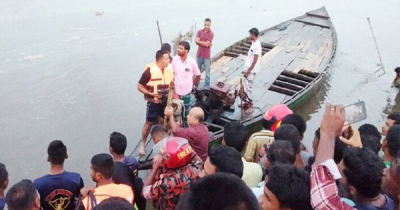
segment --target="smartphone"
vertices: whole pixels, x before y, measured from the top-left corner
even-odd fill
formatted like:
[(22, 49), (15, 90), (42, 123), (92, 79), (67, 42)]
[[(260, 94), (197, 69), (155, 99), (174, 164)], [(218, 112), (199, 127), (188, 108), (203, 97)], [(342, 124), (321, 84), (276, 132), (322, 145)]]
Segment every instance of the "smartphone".
[(345, 105), (345, 123), (346, 125), (355, 123), (363, 120), (367, 118), (367, 115), (364, 101), (359, 101), (353, 104)]

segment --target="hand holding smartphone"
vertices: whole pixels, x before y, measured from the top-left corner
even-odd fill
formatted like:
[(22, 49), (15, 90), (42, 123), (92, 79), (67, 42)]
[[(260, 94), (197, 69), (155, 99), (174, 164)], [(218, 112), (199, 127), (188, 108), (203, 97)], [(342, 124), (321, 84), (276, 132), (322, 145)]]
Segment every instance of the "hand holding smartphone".
[(346, 105), (345, 106), (345, 125), (353, 124), (354, 123), (358, 122), (367, 118), (367, 115), (364, 101), (360, 101), (352, 104)]

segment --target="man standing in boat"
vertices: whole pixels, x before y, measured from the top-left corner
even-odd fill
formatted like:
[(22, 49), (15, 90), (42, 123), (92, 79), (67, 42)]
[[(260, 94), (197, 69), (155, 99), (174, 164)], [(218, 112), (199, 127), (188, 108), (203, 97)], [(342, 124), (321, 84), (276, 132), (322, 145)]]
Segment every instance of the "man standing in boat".
[(178, 54), (173, 59), (171, 65), (174, 71), (174, 78), (175, 92), (184, 103), (185, 112), (183, 115), (184, 127), (187, 127), (187, 120), (186, 118), (189, 112), (190, 107), (191, 95), (192, 90), (200, 79), (201, 74), (196, 62), (193, 58), (188, 55), (190, 48), (190, 44), (186, 41), (181, 41), (178, 46)]
[[(253, 28), (249, 30), (250, 36), (252, 43), (251, 47), (249, 49), (243, 72), (245, 80), (244, 89), (247, 94), (248, 98), (251, 99), (252, 89), (253, 84), (256, 74), (259, 72), (262, 49), (260, 41), (258, 39), (259, 31), (257, 28)], [(243, 108), (246, 108), (246, 113), (252, 113), (253, 111), (253, 105), (248, 103), (247, 104), (243, 104)]]
[(201, 72), (206, 72), (205, 83), (205, 87), (207, 90), (210, 86), (210, 67), (211, 63), (210, 56), (210, 50), (214, 36), (213, 32), (210, 30), (211, 22), (210, 18), (206, 18), (204, 22), (204, 29), (200, 29), (197, 33), (196, 39), (195, 41), (196, 43), (199, 47), (197, 53), (197, 60), (198, 68), (199, 68)]
[(145, 100), (147, 100), (146, 117), (146, 121), (142, 131), (142, 143), (139, 152), (140, 155), (145, 155), (145, 148), (146, 140), (149, 134), (152, 125), (156, 123), (162, 123), (164, 115), (164, 110), (167, 104), (167, 96), (170, 88), (170, 84), (174, 77), (174, 73), (173, 69), (169, 66), (170, 60), (169, 55), (167, 51), (159, 50), (156, 54), (156, 62), (150, 64), (146, 66), (144, 71), (138, 83), (138, 90), (144, 94)]

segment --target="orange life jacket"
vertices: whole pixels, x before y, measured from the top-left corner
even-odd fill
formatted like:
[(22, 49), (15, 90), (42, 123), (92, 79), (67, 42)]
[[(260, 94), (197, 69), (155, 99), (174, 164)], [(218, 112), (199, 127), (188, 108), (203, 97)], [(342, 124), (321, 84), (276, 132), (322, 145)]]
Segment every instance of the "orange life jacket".
[[(157, 93), (161, 94), (165, 96), (168, 94), (170, 87), (170, 83), (173, 81), (174, 77), (174, 72), (170, 65), (167, 66), (163, 71), (158, 67), (156, 63), (152, 63), (148, 65), (147, 65), (145, 69), (145, 70), (150, 69), (150, 73), (151, 77), (149, 81), (146, 85), (145, 88), (149, 91), (153, 93)], [(145, 94), (145, 99), (152, 102), (156, 103), (160, 103), (161, 101), (157, 98), (153, 98), (152, 96), (146, 95)]]

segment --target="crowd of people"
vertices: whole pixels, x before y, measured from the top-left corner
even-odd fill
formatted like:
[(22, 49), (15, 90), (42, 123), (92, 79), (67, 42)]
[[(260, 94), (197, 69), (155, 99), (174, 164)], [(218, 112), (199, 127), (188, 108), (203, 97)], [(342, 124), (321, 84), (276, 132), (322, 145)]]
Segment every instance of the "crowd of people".
[[(154, 141), (152, 167), (151, 171), (143, 181), (138, 175), (139, 163), (134, 157), (125, 155), (128, 141), (124, 135), (118, 132), (111, 133), (109, 139), (109, 153), (96, 154), (92, 157), (90, 169), (92, 179), (96, 184), (95, 188), (87, 187), (79, 173), (67, 171), (64, 167), (64, 161), (68, 158), (67, 147), (61, 140), (51, 141), (47, 149), (50, 170), (48, 174), (33, 180), (25, 179), (9, 187), (8, 173), (5, 164), (0, 163), (0, 209), (17, 210), (69, 210), (76, 209), (89, 210), (118, 209), (129, 210), (134, 209), (145, 210), (148, 200), (152, 200), (154, 208), (162, 210), (201, 210), (205, 209), (248, 210), (276, 210), (283, 209), (302, 210), (315, 209), (322, 210), (339, 209), (388, 210), (399, 209), (400, 179), (400, 113), (390, 113), (381, 131), (371, 124), (365, 124), (357, 128), (345, 122), (345, 110), (343, 106), (327, 104), (320, 127), (316, 130), (312, 145), (312, 152), (302, 143), (307, 126), (306, 121), (283, 104), (277, 104), (266, 110), (262, 122), (264, 129), (249, 136), (248, 130), (238, 121), (226, 122), (221, 144), (209, 145), (210, 133), (205, 123), (204, 111), (198, 107), (190, 107), (190, 93), (197, 85), (200, 79), (201, 69), (206, 71), (205, 88), (210, 88), (210, 50), (214, 34), (210, 31), (211, 20), (206, 18), (205, 27), (197, 32), (196, 43), (199, 47), (196, 60), (187, 55), (191, 46), (186, 42), (179, 43), (178, 54), (171, 59), (169, 45), (164, 45), (156, 54), (156, 63), (147, 65), (138, 84), (138, 90), (145, 95), (147, 102), (146, 122), (142, 132), (140, 154), (145, 155), (145, 143), (149, 133)], [(261, 52), (257, 28), (249, 30), (252, 43), (243, 73), (246, 80), (247, 97), (251, 96), (252, 82), (259, 68), (258, 56)], [(183, 121), (174, 113), (174, 109), (166, 103), (172, 80), (174, 84), (174, 97), (184, 101), (185, 111)], [(164, 120), (167, 126), (160, 125)], [(247, 107), (251, 111), (251, 103)]]
[[(124, 155), (128, 140), (123, 134), (116, 132), (110, 134), (109, 153), (97, 154), (92, 157), (90, 170), (92, 179), (96, 184), (95, 188), (85, 187), (80, 174), (64, 170), (64, 162), (68, 157), (67, 148), (61, 140), (51, 141), (47, 149), (50, 170), (48, 174), (30, 181), (23, 180), (8, 188), (8, 175), (5, 165), (0, 162), (0, 209), (18, 210), (23, 209), (42, 209), (46, 210), (61, 209), (146, 209), (146, 200), (152, 200), (156, 209), (178, 210), (201, 209), (261, 209), (265, 210), (284, 209), (302, 210), (313, 209), (339, 209), (386, 210), (399, 209), (400, 181), (400, 113), (389, 114), (381, 131), (371, 124), (364, 124), (357, 129), (353, 126), (345, 124), (344, 106), (327, 104), (320, 127), (316, 130), (312, 145), (313, 155), (302, 143), (303, 135), (307, 127), (304, 119), (282, 104), (276, 104), (266, 111), (263, 121), (264, 130), (253, 134), (249, 139), (248, 130), (239, 122), (235, 121), (225, 124), (222, 144), (212, 145), (208, 151), (208, 142), (209, 134), (195, 130), (196, 136), (191, 136), (191, 126), (202, 122), (203, 117), (201, 109), (190, 112), (188, 120), (189, 128), (177, 128), (171, 125), (172, 132), (168, 132), (162, 125), (154, 125), (150, 133), (155, 143), (153, 149), (154, 155), (151, 173), (144, 181), (136, 175), (139, 165), (135, 157)], [(257, 158), (248, 161), (243, 155), (253, 144), (260, 145)], [(261, 135), (268, 138), (254, 138)], [(166, 116), (171, 111), (166, 108)]]

